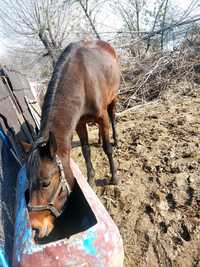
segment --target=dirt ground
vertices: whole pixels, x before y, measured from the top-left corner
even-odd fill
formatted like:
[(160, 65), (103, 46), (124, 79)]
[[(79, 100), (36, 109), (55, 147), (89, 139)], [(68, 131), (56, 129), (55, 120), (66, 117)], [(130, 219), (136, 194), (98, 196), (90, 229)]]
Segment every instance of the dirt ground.
[[(117, 126), (119, 138), (118, 148), (114, 148), (114, 155), (121, 181), (118, 186), (96, 186), (95, 190), (119, 228), (124, 243), (125, 259), (124, 267), (141, 266), (169, 266), (194, 267), (200, 266), (200, 157), (199, 149), (200, 143), (200, 91), (196, 90), (176, 96), (171, 92), (164, 96), (164, 100), (153, 102), (143, 106), (137, 107), (133, 110), (118, 118)], [(109, 166), (101, 147), (97, 145), (97, 130), (93, 126), (90, 130), (90, 139), (93, 165), (96, 171), (96, 181), (102, 180), (109, 177)], [(85, 175), (85, 166), (80, 147), (73, 148), (72, 156), (79, 165)]]

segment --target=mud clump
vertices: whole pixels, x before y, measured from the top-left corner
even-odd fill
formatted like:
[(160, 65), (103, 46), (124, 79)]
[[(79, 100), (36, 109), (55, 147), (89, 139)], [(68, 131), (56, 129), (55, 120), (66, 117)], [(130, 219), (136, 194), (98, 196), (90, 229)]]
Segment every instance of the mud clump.
[[(141, 107), (119, 118), (117, 125), (119, 140), (119, 147), (114, 149), (114, 154), (121, 183), (117, 186), (96, 186), (94, 189), (119, 228), (123, 239), (125, 252), (125, 267), (142, 266), (200, 266), (200, 258), (199, 254), (200, 248), (200, 153), (199, 149), (200, 143), (200, 93), (198, 89), (194, 94), (176, 98), (172, 98)], [(108, 162), (101, 147), (96, 144), (98, 139), (98, 131), (93, 128), (89, 131), (91, 146), (92, 160), (96, 174), (95, 180), (108, 179), (110, 176)], [(84, 174), (86, 174), (85, 166), (80, 147), (73, 148), (72, 156), (79, 165)]]

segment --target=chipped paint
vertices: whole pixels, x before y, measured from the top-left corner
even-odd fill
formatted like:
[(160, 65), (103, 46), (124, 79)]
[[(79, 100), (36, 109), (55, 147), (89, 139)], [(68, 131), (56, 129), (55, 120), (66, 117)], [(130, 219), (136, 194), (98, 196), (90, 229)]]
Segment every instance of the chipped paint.
[(96, 255), (97, 253), (97, 251), (94, 245), (94, 242), (96, 239), (94, 234), (89, 232), (89, 233), (88, 237), (84, 240), (83, 241), (84, 249), (86, 252), (87, 253), (92, 255)]
[(8, 264), (6, 259), (5, 252), (3, 248), (0, 248), (0, 266), (3, 267), (8, 267)]

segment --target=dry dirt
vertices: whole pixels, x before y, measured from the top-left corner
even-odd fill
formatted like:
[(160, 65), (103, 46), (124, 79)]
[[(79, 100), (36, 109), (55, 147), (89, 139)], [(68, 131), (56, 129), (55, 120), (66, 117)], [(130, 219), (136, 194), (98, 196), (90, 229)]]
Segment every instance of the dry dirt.
[[(124, 267), (141, 266), (172, 266), (191, 267), (200, 266), (200, 150), (200, 93), (197, 89), (191, 93), (175, 97), (166, 96), (165, 100), (138, 107), (118, 118), (117, 126), (119, 138), (118, 148), (114, 148), (114, 154), (118, 170), (118, 174), (121, 180), (119, 186), (96, 186), (95, 190), (119, 228), (123, 239), (125, 252), (125, 260)], [(93, 126), (90, 130), (90, 139), (93, 165), (96, 171), (96, 181), (109, 177), (108, 163), (101, 147), (97, 145), (97, 131)], [(85, 175), (85, 166), (80, 147), (73, 148), (72, 156), (79, 165)]]

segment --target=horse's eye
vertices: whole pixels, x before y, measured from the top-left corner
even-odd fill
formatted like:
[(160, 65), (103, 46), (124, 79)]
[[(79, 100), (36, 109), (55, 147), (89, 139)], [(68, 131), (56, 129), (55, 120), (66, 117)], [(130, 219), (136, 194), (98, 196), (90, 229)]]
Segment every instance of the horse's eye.
[(41, 187), (47, 188), (50, 184), (52, 182), (48, 180), (47, 181), (43, 181), (40, 183)]

